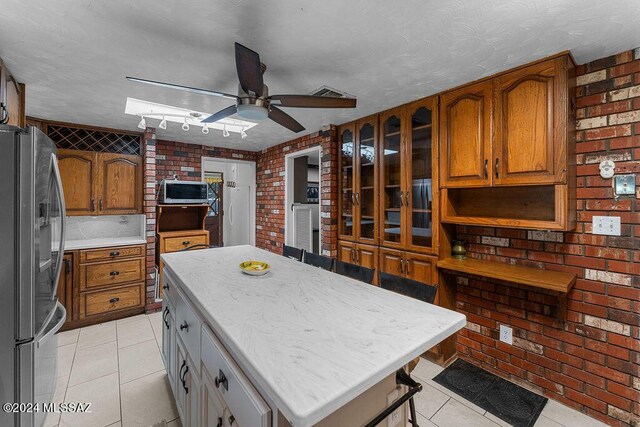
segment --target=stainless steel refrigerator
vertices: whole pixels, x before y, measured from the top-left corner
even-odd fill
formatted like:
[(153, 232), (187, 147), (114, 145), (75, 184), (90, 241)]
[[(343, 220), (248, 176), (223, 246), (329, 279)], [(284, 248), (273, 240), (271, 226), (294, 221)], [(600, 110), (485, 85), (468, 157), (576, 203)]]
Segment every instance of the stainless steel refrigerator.
[[(57, 289), (64, 253), (64, 236), (65, 210), (61, 179), (58, 169), (55, 144), (37, 128), (30, 127), (26, 129), (0, 125), (0, 271), (1, 275), (0, 318), (0, 402), (48, 403), (52, 401), (57, 375), (57, 332), (65, 321), (67, 311), (57, 300)], [(0, 426), (41, 427), (46, 413), (40, 412), (7, 413), (0, 410)]]

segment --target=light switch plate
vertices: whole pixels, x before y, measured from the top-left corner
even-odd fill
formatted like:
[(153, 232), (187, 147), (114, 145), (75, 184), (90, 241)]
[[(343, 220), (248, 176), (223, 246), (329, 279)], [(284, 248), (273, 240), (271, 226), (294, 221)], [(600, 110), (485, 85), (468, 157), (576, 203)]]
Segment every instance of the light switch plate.
[(614, 216), (593, 216), (592, 221), (592, 234), (604, 235), (621, 236), (621, 218)]
[(624, 175), (618, 175), (614, 177), (614, 187), (615, 195), (635, 195), (635, 174), (626, 174)]

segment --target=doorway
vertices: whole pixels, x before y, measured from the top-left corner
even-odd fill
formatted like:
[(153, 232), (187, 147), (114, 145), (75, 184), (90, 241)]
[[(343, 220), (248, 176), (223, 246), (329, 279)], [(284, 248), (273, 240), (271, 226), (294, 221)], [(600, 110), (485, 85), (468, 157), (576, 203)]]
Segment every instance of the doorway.
[(307, 149), (298, 151), (285, 156), (285, 241), (287, 245), (297, 247), (316, 254), (320, 254), (322, 250), (322, 234), (320, 216), (321, 197), (322, 193), (321, 182), (321, 158), (322, 154), (320, 145)]
[(210, 209), (205, 219), (205, 229), (209, 231), (210, 237), (210, 245), (224, 246), (223, 233), (223, 193), (224, 177), (222, 172), (204, 172), (204, 180), (207, 184), (208, 193), (207, 198)]
[[(230, 159), (208, 158), (203, 156), (202, 161), (203, 180), (209, 185), (209, 180), (214, 181), (210, 187), (210, 204), (217, 202), (217, 216), (211, 215), (205, 219), (205, 224), (211, 235), (212, 245), (216, 237), (220, 243), (218, 246), (255, 245), (255, 232), (256, 220), (255, 216), (256, 198), (256, 167), (255, 162)], [(213, 194), (215, 188), (217, 195)]]

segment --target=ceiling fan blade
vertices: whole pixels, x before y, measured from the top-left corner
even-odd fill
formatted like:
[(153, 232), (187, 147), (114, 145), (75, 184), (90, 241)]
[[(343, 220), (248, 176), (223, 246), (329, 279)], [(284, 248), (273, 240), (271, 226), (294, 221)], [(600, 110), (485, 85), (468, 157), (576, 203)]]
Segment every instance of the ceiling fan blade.
[(200, 121), (203, 123), (212, 123), (224, 118), (232, 115), (236, 113), (237, 111), (237, 107), (236, 105), (232, 105)]
[(237, 99), (237, 96), (220, 92), (209, 90), (191, 87), (156, 81), (138, 78), (132, 77), (127, 76), (126, 79), (130, 81), (152, 85), (162, 87), (176, 89), (200, 94), (217, 96), (232, 99)]
[(274, 106), (271, 106), (268, 115), (270, 119), (287, 128), (292, 131), (297, 133), (306, 129), (298, 122), (286, 113)]
[(258, 97), (262, 96), (264, 83), (263, 82), (263, 77), (259, 54), (252, 50), (238, 43), (235, 43), (235, 55), (237, 72), (241, 88), (247, 93), (252, 92)]
[(355, 108), (357, 101), (355, 98), (327, 97), (310, 95), (274, 95), (269, 97), (270, 100), (280, 101), (279, 106), (286, 107), (315, 108)]

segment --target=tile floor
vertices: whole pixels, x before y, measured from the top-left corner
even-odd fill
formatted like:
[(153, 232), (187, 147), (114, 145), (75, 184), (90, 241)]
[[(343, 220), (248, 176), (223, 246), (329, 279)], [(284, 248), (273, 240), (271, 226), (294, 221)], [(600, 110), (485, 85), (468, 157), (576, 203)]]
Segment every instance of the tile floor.
[[(43, 427), (107, 427), (152, 426), (158, 424), (169, 427), (180, 427), (178, 415), (169, 386), (161, 357), (161, 312), (148, 315), (143, 315), (59, 333), (59, 357), (58, 378), (54, 402), (92, 402), (91, 413), (77, 414), (49, 414)], [(421, 427), (458, 427), (463, 426), (486, 427), (507, 426), (504, 422), (431, 380), (442, 368), (423, 359), (412, 374), (425, 388), (416, 397), (416, 409), (418, 413), (418, 422)], [(605, 426), (601, 422), (550, 400), (535, 425), (537, 427), (576, 427)]]

